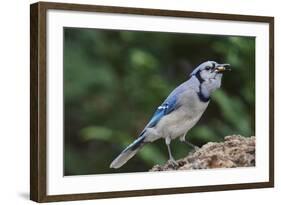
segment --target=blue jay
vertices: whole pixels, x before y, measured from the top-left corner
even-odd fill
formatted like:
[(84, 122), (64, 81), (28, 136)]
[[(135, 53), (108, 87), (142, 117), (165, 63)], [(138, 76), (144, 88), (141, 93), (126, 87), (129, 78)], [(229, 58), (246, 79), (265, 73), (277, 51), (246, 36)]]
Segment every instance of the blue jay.
[(190, 78), (173, 90), (163, 103), (157, 109), (149, 122), (136, 140), (123, 150), (117, 158), (111, 163), (110, 168), (119, 168), (123, 165), (130, 159), (146, 144), (162, 138), (164, 139), (168, 149), (169, 157), (169, 162), (171, 162), (175, 167), (177, 164), (172, 155), (170, 147), (171, 140), (179, 137), (180, 141), (185, 142), (191, 145), (193, 145), (186, 141), (185, 137), (187, 133), (199, 120), (209, 104), (211, 94), (221, 86), (221, 80), (223, 75), (223, 71), (231, 69), (228, 68), (229, 64), (219, 64), (213, 61), (208, 61), (201, 64), (190, 74)]

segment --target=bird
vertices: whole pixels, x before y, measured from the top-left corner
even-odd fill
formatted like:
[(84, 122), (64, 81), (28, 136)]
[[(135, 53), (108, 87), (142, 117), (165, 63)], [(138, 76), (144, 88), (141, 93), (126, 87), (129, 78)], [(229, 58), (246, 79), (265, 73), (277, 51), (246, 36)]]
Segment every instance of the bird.
[(146, 144), (151, 143), (159, 139), (164, 139), (167, 146), (169, 157), (168, 163), (169, 162), (174, 166), (178, 165), (172, 154), (170, 146), (171, 141), (177, 138), (182, 142), (184, 142), (196, 149), (197, 147), (186, 140), (186, 134), (199, 120), (209, 104), (212, 93), (221, 87), (221, 83), (224, 71), (230, 70), (230, 64), (220, 64), (214, 61), (206, 61), (197, 66), (190, 74), (188, 79), (173, 90), (159, 107), (158, 107), (150, 120), (138, 137), (130, 144), (114, 159), (110, 165), (110, 168), (119, 168), (125, 164), (130, 159)]

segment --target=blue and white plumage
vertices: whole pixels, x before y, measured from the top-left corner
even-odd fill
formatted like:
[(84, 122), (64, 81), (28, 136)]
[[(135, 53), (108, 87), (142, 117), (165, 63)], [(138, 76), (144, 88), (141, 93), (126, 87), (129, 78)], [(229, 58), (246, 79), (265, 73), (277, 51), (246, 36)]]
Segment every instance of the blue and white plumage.
[(161, 138), (165, 139), (168, 150), (170, 163), (177, 164), (171, 153), (170, 146), (171, 139), (172, 140), (179, 137), (181, 141), (185, 142), (185, 135), (198, 121), (208, 106), (210, 97), (213, 92), (221, 86), (222, 72), (229, 69), (226, 68), (229, 64), (219, 64), (213, 61), (208, 61), (201, 64), (190, 74), (190, 78), (172, 91), (172, 92), (158, 108), (147, 125), (136, 140), (132, 143), (124, 150), (120, 154), (110, 165), (111, 168), (118, 168), (125, 164), (132, 157), (147, 143), (152, 142)]

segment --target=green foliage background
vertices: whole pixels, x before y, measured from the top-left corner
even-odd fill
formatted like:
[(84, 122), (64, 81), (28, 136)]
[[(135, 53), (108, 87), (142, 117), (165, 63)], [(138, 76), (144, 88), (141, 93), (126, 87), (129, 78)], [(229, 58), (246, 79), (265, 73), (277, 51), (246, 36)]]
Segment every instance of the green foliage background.
[[(131, 31), (123, 31), (88, 29), (64, 28), (64, 175), (100, 174), (105, 173), (146, 171), (155, 164), (164, 163), (168, 158), (168, 152), (163, 140), (159, 140), (152, 144), (147, 145), (132, 159), (122, 168), (115, 170), (109, 168), (111, 161), (130, 143), (138, 136), (156, 109), (173, 89), (187, 79), (190, 72), (199, 64), (208, 60), (214, 60), (220, 63), (231, 63), (232, 71), (224, 75), (221, 89), (215, 92), (208, 108), (196, 126), (188, 133), (187, 138), (193, 143), (200, 146), (210, 141), (222, 141), (224, 136), (232, 134), (240, 134), (248, 137), (254, 135), (255, 127), (254, 121), (255, 99), (255, 39), (251, 37), (227, 36)], [(175, 158), (182, 158), (190, 151), (190, 147), (175, 140), (172, 144), (172, 151)]]

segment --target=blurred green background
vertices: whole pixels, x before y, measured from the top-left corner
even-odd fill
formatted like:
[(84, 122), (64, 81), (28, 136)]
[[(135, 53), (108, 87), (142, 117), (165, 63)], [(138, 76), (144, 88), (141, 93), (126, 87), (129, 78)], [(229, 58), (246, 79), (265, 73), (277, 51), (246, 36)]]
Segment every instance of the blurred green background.
[[(225, 135), (240, 134), (247, 137), (254, 135), (255, 127), (254, 121), (255, 99), (255, 38), (251, 37), (225, 36), (134, 31), (100, 30), (96, 29), (64, 28), (64, 175), (77, 175), (111, 173), (146, 171), (150, 169), (153, 165), (165, 163), (168, 158), (168, 153), (164, 140), (159, 140), (144, 147), (139, 153), (120, 169), (115, 170), (109, 168), (111, 161), (128, 145), (138, 136), (156, 109), (173, 89), (187, 79), (189, 74), (196, 66), (205, 61), (212, 60), (222, 63), (230, 63), (233, 71), (225, 74), (222, 83), (222, 88), (215, 92), (207, 109), (198, 123), (187, 135), (187, 139), (199, 147), (209, 141), (221, 141)], [(184, 157), (191, 149), (187, 145), (176, 140), (171, 143), (172, 153), (176, 159)]]

